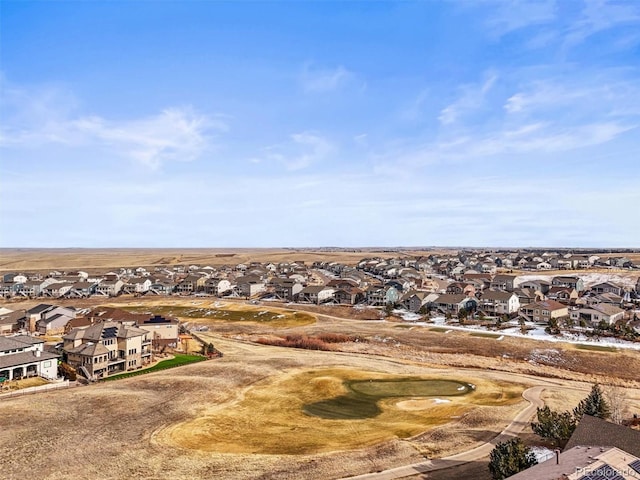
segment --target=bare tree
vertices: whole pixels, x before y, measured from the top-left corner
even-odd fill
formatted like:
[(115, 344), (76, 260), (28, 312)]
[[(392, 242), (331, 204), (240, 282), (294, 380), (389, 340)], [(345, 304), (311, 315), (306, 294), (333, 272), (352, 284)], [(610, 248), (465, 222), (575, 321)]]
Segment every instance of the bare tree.
[(604, 393), (607, 402), (610, 408), (610, 420), (617, 424), (621, 424), (628, 412), (628, 402), (623, 388), (616, 385), (609, 385), (606, 389)]

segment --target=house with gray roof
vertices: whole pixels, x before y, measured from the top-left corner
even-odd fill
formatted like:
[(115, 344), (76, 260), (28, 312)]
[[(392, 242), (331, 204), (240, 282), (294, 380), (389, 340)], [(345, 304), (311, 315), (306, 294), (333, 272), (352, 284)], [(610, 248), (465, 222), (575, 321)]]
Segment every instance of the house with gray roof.
[(93, 380), (124, 371), (140, 368), (151, 361), (153, 335), (150, 331), (133, 326), (128, 326), (120, 322), (101, 322), (87, 327), (74, 329), (63, 337), (64, 342), (63, 351), (69, 364), (89, 380)]
[(25, 335), (19, 335), (11, 337), (0, 337), (0, 377), (5, 381), (37, 376), (50, 380), (56, 379), (58, 376), (57, 371), (58, 355), (44, 351), (44, 341)]

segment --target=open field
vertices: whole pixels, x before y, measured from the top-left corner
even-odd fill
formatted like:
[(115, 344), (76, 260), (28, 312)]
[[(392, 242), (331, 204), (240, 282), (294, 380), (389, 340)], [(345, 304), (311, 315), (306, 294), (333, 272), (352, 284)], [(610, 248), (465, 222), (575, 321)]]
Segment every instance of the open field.
[(163, 299), (141, 303), (131, 303), (126, 305), (114, 304), (109, 306), (118, 307), (136, 313), (148, 313), (178, 318), (183, 321), (197, 323), (201, 325), (209, 325), (219, 323), (240, 323), (266, 325), (277, 328), (309, 325), (316, 322), (315, 315), (308, 313), (268, 306), (255, 306), (244, 303), (202, 300), (168, 299)]
[[(572, 408), (589, 390), (591, 381), (624, 385), (629, 414), (640, 413), (640, 356), (637, 352), (581, 350), (572, 345), (506, 337), (502, 341), (434, 327), (395, 328), (400, 324), (393, 322), (337, 318), (314, 311), (315, 323), (276, 327), (270, 323), (186, 318), (191, 323), (205, 323), (210, 331), (197, 333), (225, 354), (222, 358), (86, 387), (0, 401), (0, 469), (8, 480), (36, 476), (45, 479), (89, 478), (146, 479), (236, 478), (241, 479), (331, 479), (373, 471), (464, 451), (494, 438), (525, 405), (519, 395), (526, 386), (545, 385), (544, 398), (553, 408)], [(262, 336), (315, 335), (342, 334), (362, 340), (334, 344), (339, 351), (314, 351), (259, 345), (248, 342)], [(448, 380), (476, 384), (476, 390), (465, 395), (449, 396), (442, 390), (431, 396), (410, 382), (419, 379)], [(206, 299), (171, 299), (116, 299), (113, 306), (169, 306), (173, 308), (210, 308)], [(237, 311), (277, 308), (230, 302)], [(323, 402), (323, 415), (310, 416), (304, 408)], [(353, 398), (376, 408), (360, 414)], [(392, 393), (378, 380), (399, 380)], [(479, 478), (468, 465), (468, 478)], [(366, 390), (370, 379), (375, 390)], [(42, 445), (59, 446), (47, 450)]]
[[(403, 392), (401, 387), (396, 393), (376, 394), (358, 392), (348, 386), (355, 381), (368, 382), (372, 379), (396, 382), (407, 379), (379, 372), (354, 369), (329, 369), (294, 371), (279, 375), (274, 379), (249, 389), (240, 401), (227, 408), (214, 407), (211, 413), (204, 413), (199, 418), (171, 427), (168, 432), (159, 434), (166, 442), (191, 449), (229, 453), (278, 454), (306, 454), (358, 448), (396, 438), (406, 438), (460, 417), (474, 406), (503, 406), (521, 402), (522, 385), (499, 384), (483, 379), (471, 378), (478, 383), (476, 391), (463, 396), (454, 389), (438, 396), (442, 402), (425, 404), (423, 409), (407, 409), (397, 407), (398, 399), (420, 396), (416, 390)], [(436, 377), (442, 383), (442, 377)]]
[(443, 250), (393, 252), (385, 249), (366, 248), (350, 250), (304, 249), (262, 249), (213, 248), (209, 249), (0, 249), (0, 271), (10, 271), (58, 269), (76, 269), (87, 270), (117, 267), (147, 267), (194, 264), (215, 266), (248, 263), (253, 261), (274, 263), (300, 261), (311, 263), (315, 261), (337, 261), (347, 264), (354, 264), (363, 258), (373, 256), (387, 258), (399, 256), (427, 254)]

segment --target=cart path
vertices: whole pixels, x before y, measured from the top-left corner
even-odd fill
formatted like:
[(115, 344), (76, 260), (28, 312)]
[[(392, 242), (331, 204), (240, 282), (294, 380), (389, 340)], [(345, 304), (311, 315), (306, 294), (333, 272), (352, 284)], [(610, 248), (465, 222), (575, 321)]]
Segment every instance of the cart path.
[(380, 472), (365, 474), (352, 477), (346, 477), (342, 480), (391, 480), (449, 468), (484, 458), (488, 456), (497, 443), (508, 440), (516, 436), (526, 427), (538, 408), (544, 405), (540, 395), (546, 386), (538, 385), (525, 390), (522, 395), (524, 399), (528, 401), (529, 405), (519, 413), (503, 431), (491, 441), (469, 450), (453, 455), (439, 459), (435, 459), (385, 470)]

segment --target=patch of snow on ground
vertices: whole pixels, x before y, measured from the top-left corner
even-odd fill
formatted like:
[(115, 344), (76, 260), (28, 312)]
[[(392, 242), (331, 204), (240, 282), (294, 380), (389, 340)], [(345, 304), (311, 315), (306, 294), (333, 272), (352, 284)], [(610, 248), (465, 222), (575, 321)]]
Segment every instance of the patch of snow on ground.
[(433, 401), (433, 403), (438, 404), (449, 403), (452, 401), (447, 399), (434, 398)]
[[(631, 288), (635, 287), (635, 277), (622, 276), (617, 274), (601, 273), (592, 272), (590, 273), (579, 273), (572, 272), (565, 274), (568, 276), (576, 276), (582, 279), (587, 288), (600, 283), (610, 282)], [(514, 283), (516, 287), (525, 282), (539, 280), (552, 281), (553, 277), (562, 275), (530, 274), (532, 275), (519, 275)]]
[(410, 312), (406, 310), (402, 309), (394, 309), (392, 313), (399, 316), (404, 320), (409, 322), (421, 320), (423, 316), (416, 313)]
[(529, 362), (534, 364), (543, 362), (547, 364), (557, 365), (563, 363), (562, 355), (558, 350), (554, 349), (536, 349), (532, 351), (529, 360)]
[(502, 335), (496, 339), (498, 340), (496, 341), (500, 341), (504, 339), (504, 335)]
[[(500, 334), (506, 337), (522, 337), (551, 342), (559, 342), (575, 344), (611, 346), (612, 347), (636, 350), (640, 350), (640, 342), (631, 342), (615, 338), (595, 337), (588, 337), (584, 335), (572, 334), (566, 333), (560, 336), (553, 336), (545, 332), (545, 326), (529, 322), (525, 322), (527, 326), (534, 327), (525, 334), (520, 331), (520, 327), (516, 327), (500, 330)], [(448, 329), (443, 333), (448, 333), (454, 330), (459, 331), (475, 332), (482, 331), (492, 331), (482, 326), (461, 326), (447, 325), (443, 322), (439, 325), (444, 325)], [(428, 327), (433, 327), (435, 323), (429, 322), (414, 322), (414, 325)]]

